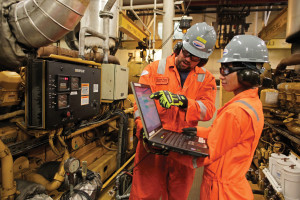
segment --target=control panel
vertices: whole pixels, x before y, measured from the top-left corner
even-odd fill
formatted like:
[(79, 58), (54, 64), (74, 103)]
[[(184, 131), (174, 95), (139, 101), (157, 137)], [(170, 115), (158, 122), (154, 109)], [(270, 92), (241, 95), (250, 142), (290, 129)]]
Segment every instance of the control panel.
[(66, 123), (79, 121), (94, 116), (99, 113), (100, 108), (101, 80), (101, 68), (87, 66), (86, 64), (76, 63), (70, 63), (61, 61), (45, 60), (36, 59), (27, 67), (27, 81), (26, 116), (27, 127), (45, 129), (53, 128)]

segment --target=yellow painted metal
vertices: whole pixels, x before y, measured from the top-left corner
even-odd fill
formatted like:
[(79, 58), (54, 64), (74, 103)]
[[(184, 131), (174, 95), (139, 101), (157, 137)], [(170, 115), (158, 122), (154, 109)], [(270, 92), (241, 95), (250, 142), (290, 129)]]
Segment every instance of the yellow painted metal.
[(130, 82), (138, 82), (141, 74), (143, 70), (148, 64), (146, 61), (138, 62), (140, 61), (132, 61), (128, 63), (127, 66), (129, 69), (129, 79), (128, 84), (129, 82), (128, 86), (129, 92), (130, 93), (132, 94), (132, 90), (130, 84)]
[(66, 61), (72, 62), (85, 64), (90, 65), (101, 67), (101, 64), (99, 63), (97, 63), (93, 61), (82, 60), (81, 58), (74, 58), (63, 56), (51, 54), (49, 57), (55, 59)]
[(113, 103), (113, 100), (102, 100), (101, 98), (101, 103)]
[(50, 192), (55, 190), (60, 187), (63, 182), (65, 178), (65, 174), (64, 165), (65, 161), (70, 157), (69, 153), (67, 149), (65, 149), (65, 152), (63, 157), (60, 163), (59, 168), (54, 177), (51, 183), (50, 181), (49, 181), (41, 175), (34, 172), (29, 174), (26, 176), (26, 180), (40, 184), (44, 186), (46, 190)]
[(2, 141), (1, 139), (0, 142), (0, 150), (1, 166), (2, 178), (2, 182), (1, 186), (0, 195), (1, 199), (12, 199), (13, 195), (17, 192), (16, 187), (16, 182), (14, 181), (13, 174), (13, 159), (9, 149)]
[(120, 12), (119, 19), (119, 30), (123, 32), (134, 39), (140, 41), (140, 42), (144, 42), (144, 38), (150, 37), (149, 36), (149, 35), (141, 29), (131, 20), (122, 12)]
[(22, 80), (20, 75), (18, 73), (9, 71), (4, 71), (0, 72), (0, 107), (5, 106), (10, 106), (19, 104), (20, 100), (18, 95), (19, 93), (19, 88)]
[(131, 158), (127, 160), (125, 164), (121, 167), (120, 168), (120, 169), (111, 176), (110, 179), (105, 182), (102, 187), (102, 190), (106, 188), (110, 183), (123, 169), (134, 159), (135, 155), (135, 153)]
[(116, 193), (114, 189), (115, 185), (116, 184), (112, 184), (108, 186), (103, 190), (101, 191), (100, 195), (97, 200), (113, 200), (117, 199), (115, 197)]
[[(67, 136), (67, 138), (71, 138), (83, 133), (89, 130), (93, 129), (109, 122), (118, 118), (120, 117), (118, 116), (114, 116), (116, 117), (113, 117), (107, 120), (97, 123), (81, 129), (72, 133), (71, 135)], [(123, 111), (126, 113), (133, 113), (134, 109), (133, 108), (130, 108)]]
[(105, 154), (101, 157), (102, 158), (97, 160), (88, 166), (88, 170), (89, 169), (100, 174), (101, 178), (102, 181), (107, 179), (116, 169), (117, 165), (117, 151), (109, 151)]
[(291, 49), (291, 44), (290, 44), (285, 41), (285, 39), (272, 39), (268, 41), (267, 44), (267, 48), (270, 49)]
[(287, 23), (287, 8), (286, 8), (282, 10), (274, 20), (273, 20), (265, 27), (259, 32), (258, 36), (262, 39), (266, 41), (268, 41), (272, 39), (283, 31), (285, 31)]

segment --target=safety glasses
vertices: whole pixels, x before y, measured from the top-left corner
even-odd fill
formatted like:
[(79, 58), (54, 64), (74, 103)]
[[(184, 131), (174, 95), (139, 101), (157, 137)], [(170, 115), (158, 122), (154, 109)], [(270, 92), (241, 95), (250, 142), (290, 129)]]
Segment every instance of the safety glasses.
[(238, 71), (242, 69), (245, 69), (245, 67), (234, 67), (230, 66), (230, 63), (221, 63), (220, 73), (222, 76), (226, 76), (234, 72)]
[(198, 57), (193, 55), (194, 54), (189, 53), (188, 51), (183, 48), (182, 49), (182, 54), (183, 54), (185, 58), (190, 57), (191, 61), (195, 62), (199, 62), (201, 58)]

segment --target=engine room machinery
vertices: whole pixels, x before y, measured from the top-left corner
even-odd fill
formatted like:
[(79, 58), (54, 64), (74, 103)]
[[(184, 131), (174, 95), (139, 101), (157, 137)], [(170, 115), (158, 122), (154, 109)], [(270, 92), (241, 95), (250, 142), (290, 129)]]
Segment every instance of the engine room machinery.
[[(0, 180), (0, 200), (47, 199), (111, 199), (116, 198), (121, 199), (127, 197), (126, 191), (132, 175), (126, 171), (131, 167), (137, 142), (133, 135), (134, 127), (132, 98), (128, 101), (128, 85), (130, 77), (128, 66), (121, 66), (117, 58), (109, 53), (114, 48), (118, 35), (117, 23), (119, 11), (118, 6), (118, 0), (99, 1), (93, 0), (22, 0), (1, 0), (0, 19), (0, 28), (0, 144), (1, 171)], [(65, 44), (64, 48), (59, 46)]]
[(253, 161), (254, 165), (256, 166), (257, 176), (249, 174), (249, 177), (257, 182), (259, 187), (263, 192), (265, 199), (300, 199), (299, 187), (300, 181), (300, 111), (299, 107), (300, 87), (300, 50), (300, 44), (298, 39), (300, 34), (299, 25), (299, 21), (297, 18), (297, 11), (300, 7), (299, 1), (289, 0), (288, 4), (287, 33), (286, 41), (292, 44), (291, 52), (291, 56), (282, 59), (275, 70), (271, 70), (270, 76), (266, 79), (266, 84), (260, 93), (260, 98), (262, 102), (265, 120), (265, 124)]

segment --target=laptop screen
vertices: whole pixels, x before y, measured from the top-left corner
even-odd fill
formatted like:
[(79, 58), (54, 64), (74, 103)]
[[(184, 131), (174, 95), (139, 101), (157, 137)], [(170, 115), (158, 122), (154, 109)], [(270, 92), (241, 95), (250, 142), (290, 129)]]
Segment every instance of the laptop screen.
[(140, 84), (133, 84), (133, 85), (135, 89), (136, 96), (140, 106), (141, 110), (140, 112), (143, 117), (147, 132), (149, 134), (148, 137), (151, 137), (158, 129), (162, 128), (161, 122), (159, 116), (154, 100), (149, 97), (152, 93), (151, 88), (149, 87), (144, 87)]

